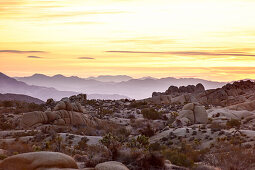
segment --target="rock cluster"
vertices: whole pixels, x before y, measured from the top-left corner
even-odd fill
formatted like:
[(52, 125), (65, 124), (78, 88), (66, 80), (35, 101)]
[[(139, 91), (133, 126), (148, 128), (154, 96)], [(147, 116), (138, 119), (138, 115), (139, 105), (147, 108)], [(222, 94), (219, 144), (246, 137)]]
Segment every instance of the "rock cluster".
[(249, 80), (247, 81), (243, 81), (235, 82), (232, 84), (228, 84), (222, 87), (223, 88), (205, 90), (203, 84), (197, 84), (196, 86), (192, 85), (186, 86), (187, 87), (182, 86), (180, 87), (170, 86), (168, 90), (164, 93), (160, 93), (154, 92), (152, 95), (151, 101), (156, 104), (175, 104), (173, 103), (183, 104), (193, 102), (197, 102), (203, 105), (221, 106), (224, 107), (231, 106), (230, 108), (234, 110), (246, 110), (251, 111), (255, 110), (255, 83)]
[(86, 112), (79, 102), (70, 103), (69, 101), (61, 101), (56, 104), (56, 105), (52, 110), (50, 109), (44, 112), (42, 111), (37, 111), (26, 113), (23, 115), (18, 119), (20, 127), (25, 128), (36, 127), (43, 124), (62, 125), (86, 125), (95, 124), (95, 121), (88, 115), (83, 113)]
[[(228, 84), (222, 87), (217, 89), (207, 90), (201, 93), (197, 96), (198, 101), (202, 104), (212, 105), (217, 106), (222, 106), (224, 107), (234, 105), (245, 102), (249, 102), (255, 99), (255, 94), (254, 96), (255, 90), (255, 83), (249, 80), (247, 81), (243, 81), (235, 82), (232, 84)], [(255, 109), (255, 105), (254, 107), (253, 111)]]
[(208, 115), (206, 111), (205, 107), (197, 103), (189, 103), (185, 105), (184, 105), (182, 110), (180, 111), (179, 115), (176, 119), (176, 121), (172, 124), (175, 126), (182, 126), (190, 124), (206, 124), (208, 120)]
[(72, 111), (60, 110), (58, 111), (48, 111), (44, 112), (40, 111), (37, 111), (26, 113), (22, 116), (19, 119), (19, 123), (20, 127), (24, 128), (28, 128), (35, 127), (39, 126), (43, 124), (60, 125), (90, 125), (95, 123), (93, 119), (87, 115), (82, 113)]
[(53, 111), (63, 110), (72, 111), (84, 113), (85, 111), (82, 107), (80, 103), (77, 102), (71, 103), (67, 101), (61, 101), (57, 103), (57, 104), (53, 109)]
[(175, 86), (171, 86), (167, 89), (169, 90), (166, 90), (165, 94), (169, 95), (170, 94), (188, 93), (197, 93), (205, 91), (205, 90), (204, 86), (200, 83), (195, 86), (193, 85), (184, 86), (180, 86), (179, 88)]

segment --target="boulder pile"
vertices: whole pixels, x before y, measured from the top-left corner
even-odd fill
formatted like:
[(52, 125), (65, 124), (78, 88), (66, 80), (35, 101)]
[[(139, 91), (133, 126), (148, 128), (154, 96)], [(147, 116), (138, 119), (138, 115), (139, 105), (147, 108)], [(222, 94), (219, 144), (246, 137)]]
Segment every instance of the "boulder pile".
[(184, 105), (182, 109), (179, 113), (179, 116), (178, 116), (173, 124), (175, 126), (184, 126), (190, 124), (206, 124), (208, 120), (208, 115), (206, 111), (205, 107), (197, 103), (189, 103), (185, 105)]
[(43, 124), (60, 125), (82, 125), (80, 126), (89, 125), (94, 125), (96, 120), (90, 116), (86, 114), (83, 113), (85, 113), (85, 109), (81, 106), (81, 104), (77, 102), (71, 103), (68, 101), (61, 101), (56, 104), (56, 105), (51, 111), (50, 107), (46, 112), (41, 111), (37, 111), (25, 113), (20, 117), (18, 119), (18, 123), (20, 127), (25, 128), (37, 127)]
[(155, 92), (152, 94), (152, 102), (158, 104), (182, 104), (191, 102), (195, 102), (199, 101), (194, 97), (198, 94), (205, 91), (205, 89), (203, 85), (199, 83), (196, 86), (192, 85), (178, 87), (174, 86), (170, 86), (167, 91), (163, 93), (159, 93)]

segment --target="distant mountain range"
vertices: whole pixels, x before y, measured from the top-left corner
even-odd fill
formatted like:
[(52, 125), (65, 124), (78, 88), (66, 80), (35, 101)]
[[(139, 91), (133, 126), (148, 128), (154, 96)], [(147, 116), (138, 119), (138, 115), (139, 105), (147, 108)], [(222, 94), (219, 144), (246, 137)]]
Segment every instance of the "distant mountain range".
[[(0, 93), (5, 93), (22, 94), (34, 97), (42, 100), (45, 101), (50, 98), (52, 98), (55, 100), (59, 100), (63, 98), (64, 97), (68, 97), (70, 96), (79, 94), (79, 92), (75, 92), (73, 88), (70, 87), (69, 90), (58, 90), (52, 87), (45, 87), (38, 83), (38, 85), (29, 85), (26, 83), (17, 80), (6, 75), (2, 73), (0, 73)], [(129, 98), (127, 97), (122, 95), (114, 94), (104, 94), (102, 95), (97, 93), (95, 94), (90, 94), (88, 95), (88, 99), (116, 99)], [(49, 80), (43, 78), (47, 77), (48, 76), (36, 75), (32, 77), (36, 79), (34, 80), (43, 80), (47, 82)], [(60, 76), (62, 79), (62, 76), (58, 75), (52, 78), (57, 80)], [(66, 81), (62, 81), (63, 84)], [(68, 80), (70, 81), (70, 77)]]
[(121, 97), (127, 97), (135, 99), (142, 99), (150, 97), (154, 91), (161, 92), (165, 91), (170, 85), (179, 86), (195, 85), (199, 83), (202, 83), (206, 89), (213, 89), (221, 87), (227, 83), (223, 82), (217, 82), (194, 78), (179, 78), (179, 79), (171, 77), (161, 78), (159, 79), (151, 77), (146, 77), (138, 79), (123, 75), (117, 76), (100, 76), (96, 77), (82, 78), (75, 76), (67, 77), (60, 74), (53, 76), (49, 76), (41, 74), (35, 74), (28, 77), (14, 77), (18, 80), (26, 83), (30, 85), (43, 86), (49, 88), (55, 87), (54, 88), (60, 91), (72, 91), (76, 92), (89, 94), (112, 95), (112, 94), (121, 95)]
[(41, 100), (30, 96), (19, 94), (11, 94), (9, 93), (5, 94), (1, 94), (0, 92), (0, 101), (5, 101), (3, 100), (10, 101), (21, 101), (29, 103), (41, 104), (45, 102)]
[(101, 75), (103, 76), (93, 77), (86, 78), (89, 80), (95, 80), (103, 82), (117, 82), (115, 83), (119, 82), (126, 81), (133, 79), (132, 77), (125, 75), (118, 75), (114, 76), (108, 75)]

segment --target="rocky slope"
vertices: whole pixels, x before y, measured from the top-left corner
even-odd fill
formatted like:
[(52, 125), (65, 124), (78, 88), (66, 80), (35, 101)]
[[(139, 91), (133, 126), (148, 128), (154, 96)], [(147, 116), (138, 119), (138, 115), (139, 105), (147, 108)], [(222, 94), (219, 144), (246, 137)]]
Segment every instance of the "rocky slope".
[(0, 101), (21, 101), (29, 103), (42, 104), (45, 102), (41, 100), (30, 96), (19, 94), (11, 94), (9, 93), (5, 94), (1, 94), (0, 92)]
[(10, 162), (18, 162), (11, 165), (17, 168), (24, 167), (37, 170), (42, 169), (91, 169), (99, 170), (112, 169), (120, 170), (153, 169), (176, 169), (183, 170), (187, 169), (204, 170), (255, 169), (255, 118), (254, 95), (255, 83), (250, 81), (242, 81), (228, 84), (219, 89), (206, 90), (202, 84), (179, 87), (170, 86), (164, 93), (153, 93), (152, 98), (141, 100), (88, 100), (86, 95), (82, 94), (76, 95), (56, 101), (50, 99), (40, 107), (35, 107), (33, 111), (17, 113), (14, 110), (19, 108), (13, 104), (11, 108), (0, 105), (0, 160), (0, 169), (11, 167)]

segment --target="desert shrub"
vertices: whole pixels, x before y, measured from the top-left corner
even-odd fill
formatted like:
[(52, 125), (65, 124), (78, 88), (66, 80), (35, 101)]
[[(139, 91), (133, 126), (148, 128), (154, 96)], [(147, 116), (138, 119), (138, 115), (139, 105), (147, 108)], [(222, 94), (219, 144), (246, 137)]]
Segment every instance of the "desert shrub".
[(149, 150), (152, 151), (160, 151), (162, 149), (162, 145), (161, 147), (160, 143), (156, 143), (158, 142), (154, 143), (153, 143), (149, 145)]
[(228, 126), (226, 127), (233, 128), (238, 128), (239, 129), (241, 125), (241, 122), (239, 120), (235, 119), (230, 119), (232, 120), (228, 120), (226, 124)]
[(141, 134), (147, 137), (150, 137), (154, 135), (155, 134), (155, 130), (152, 128), (150, 124), (146, 124), (148, 125), (143, 129), (142, 128)]
[(157, 119), (161, 119), (162, 117), (162, 116), (161, 112), (159, 112), (152, 108), (148, 109), (143, 109), (141, 112), (144, 118), (155, 120)]
[(204, 155), (208, 153), (210, 151), (207, 149), (198, 150), (194, 149), (198, 146), (194, 145), (187, 144), (184, 142), (182, 142), (180, 147), (164, 148), (163, 146), (162, 154), (164, 155), (165, 159), (170, 160), (173, 164), (186, 167), (193, 167), (195, 161), (196, 162), (201, 162), (203, 159)]
[(168, 149), (162, 152), (165, 158), (166, 159), (172, 161), (170, 162), (176, 165), (188, 167), (192, 167), (194, 163), (194, 161), (187, 156), (187, 155), (176, 150)]
[(89, 139), (86, 137), (85, 137), (81, 138), (81, 140), (77, 143), (79, 144), (74, 147), (76, 148), (74, 149), (83, 150), (87, 147), (87, 143)]
[(147, 107), (147, 102), (143, 101), (134, 101), (136, 100), (132, 101), (130, 105), (128, 106), (131, 108), (141, 108), (139, 109)]
[(149, 138), (143, 135), (138, 136), (135, 140), (135, 138), (131, 139), (127, 144), (128, 147), (133, 148), (143, 148), (147, 149), (148, 148), (150, 143), (149, 142)]
[(113, 136), (113, 135), (109, 133), (109, 134), (106, 135), (99, 141), (104, 145), (111, 151), (112, 159), (115, 160), (117, 156), (119, 148), (123, 145), (122, 144), (119, 140), (117, 136)]
[(85, 127), (79, 127), (75, 129), (72, 130), (72, 133), (75, 134), (81, 135), (94, 136), (103, 136), (110, 133), (115, 136), (118, 136), (125, 137), (129, 136), (130, 132), (126, 130), (124, 126), (108, 121), (104, 120), (101, 120), (100, 123), (93, 125), (95, 124), (91, 124)]
[(98, 112), (97, 112), (100, 117), (107, 115), (109, 115), (113, 114), (113, 111), (108, 109), (100, 108), (99, 108)]
[(7, 158), (7, 156), (2, 154), (0, 154), (0, 160), (2, 160), (6, 158)]
[(217, 167), (224, 170), (226, 169), (233, 170), (243, 170), (254, 169), (255, 167), (255, 156), (254, 158), (255, 149), (247, 149), (238, 145), (232, 145), (228, 143), (230, 142), (224, 141), (218, 141), (214, 146), (218, 146), (213, 150), (207, 153), (204, 157), (204, 162), (205, 162), (210, 165)]
[(139, 136), (138, 136), (136, 140), (137, 140), (138, 143), (145, 147), (149, 145), (149, 138), (143, 135)]
[(88, 145), (88, 146), (85, 151), (86, 155), (88, 156), (88, 160), (85, 162), (85, 166), (88, 167), (94, 167), (98, 164), (103, 162), (111, 160), (111, 154), (108, 149), (107, 150), (104, 146), (100, 145)]
[(14, 102), (12, 101), (2, 101), (2, 106), (5, 107), (13, 107), (14, 106)]
[(164, 156), (158, 152), (151, 152), (147, 153), (141, 160), (139, 160), (138, 164), (140, 164), (140, 167), (143, 169), (163, 169), (164, 167), (165, 159), (164, 161)]
[(6, 121), (1, 121), (0, 119), (0, 129), (3, 130), (9, 130), (14, 128), (14, 127), (11, 123)]

